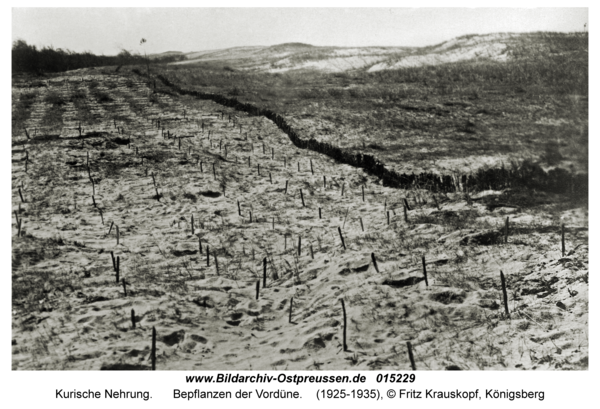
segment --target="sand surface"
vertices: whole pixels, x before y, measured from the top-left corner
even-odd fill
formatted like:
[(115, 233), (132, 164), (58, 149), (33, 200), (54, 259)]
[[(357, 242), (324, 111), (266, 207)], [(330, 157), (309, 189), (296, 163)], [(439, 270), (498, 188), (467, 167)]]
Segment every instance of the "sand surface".
[[(26, 126), (32, 140), (18, 129), (13, 136), (12, 216), (12, 369), (17, 370), (49, 369), (54, 370), (149, 369), (152, 327), (157, 331), (157, 370), (410, 369), (406, 342), (411, 341), (418, 369), (586, 369), (588, 364), (588, 209), (554, 206), (563, 199), (540, 194), (534, 207), (517, 205), (508, 192), (486, 192), (467, 198), (461, 194), (433, 195), (425, 190), (398, 190), (382, 186), (376, 178), (324, 156), (296, 148), (272, 122), (205, 101), (162, 94), (151, 104), (151, 90), (139, 77), (86, 70), (54, 78), (40, 92)], [(77, 88), (88, 92), (93, 78), (114, 100), (105, 104), (88, 97), (93, 120), (84, 124), (81, 138), (74, 104), (66, 104), (60, 129), (40, 128), (47, 106), (42, 95), (53, 90), (68, 97)], [(500, 270), (506, 275), (510, 319), (504, 312)], [(566, 224), (566, 256), (561, 257), (560, 224)], [(347, 351), (343, 351), (343, 299), (347, 315)], [(13, 85), (13, 103), (26, 88), (23, 82)], [(116, 280), (111, 254), (119, 258), (120, 282)], [(507, 216), (511, 222), (507, 244), (502, 234)], [(22, 221), (22, 237), (17, 237), (16, 211)], [(481, 233), (489, 233), (491, 244), (477, 241)], [(427, 266), (427, 284), (423, 276), (422, 256)], [(43, 142), (39, 135), (58, 135)], [(404, 198), (411, 208), (404, 217)], [(262, 283), (266, 258), (266, 288)]]

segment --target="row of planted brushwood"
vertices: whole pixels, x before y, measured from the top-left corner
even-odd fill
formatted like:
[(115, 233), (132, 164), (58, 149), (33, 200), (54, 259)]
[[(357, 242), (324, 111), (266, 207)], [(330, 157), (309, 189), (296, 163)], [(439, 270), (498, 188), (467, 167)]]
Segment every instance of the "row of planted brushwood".
[[(157, 75), (160, 81), (180, 94), (193, 96), (199, 99), (211, 100), (222, 105), (257, 116), (263, 116), (274, 122), (290, 139), (295, 146), (324, 154), (340, 162), (364, 169), (369, 173), (381, 178), (385, 185), (404, 189), (421, 188), (436, 192), (475, 192), (489, 189), (498, 190), (509, 188), (526, 188), (555, 193), (568, 194), (584, 197), (588, 196), (588, 176), (581, 174), (573, 174), (563, 169), (553, 169), (548, 172), (544, 171), (539, 165), (526, 161), (506, 167), (483, 169), (468, 175), (441, 175), (437, 173), (401, 174), (387, 168), (373, 156), (361, 153), (357, 154), (345, 151), (329, 143), (317, 141), (313, 138), (307, 140), (301, 138), (282, 116), (268, 109), (258, 107), (222, 95), (183, 89), (163, 76)], [(135, 68), (133, 72), (142, 76), (147, 76)]]

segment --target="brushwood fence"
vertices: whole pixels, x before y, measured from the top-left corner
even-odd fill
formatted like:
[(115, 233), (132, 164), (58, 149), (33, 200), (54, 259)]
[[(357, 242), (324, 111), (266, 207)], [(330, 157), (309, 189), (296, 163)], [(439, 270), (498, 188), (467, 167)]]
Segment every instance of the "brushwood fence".
[[(403, 189), (422, 188), (434, 192), (475, 192), (489, 189), (496, 190), (521, 187), (554, 193), (569, 194), (582, 197), (588, 196), (588, 174), (573, 174), (563, 169), (553, 169), (547, 172), (538, 165), (528, 161), (508, 167), (481, 169), (474, 173), (461, 175), (453, 174), (422, 173), (416, 174), (399, 173), (386, 168), (385, 164), (368, 154), (348, 152), (331, 144), (311, 139), (302, 139), (299, 135), (286, 121), (282, 116), (268, 109), (241, 102), (236, 99), (217, 94), (184, 89), (172, 82), (162, 75), (156, 75), (158, 79), (166, 86), (180, 94), (192, 96), (199, 99), (210, 100), (222, 105), (256, 116), (264, 116), (276, 124), (290, 139), (295, 146), (302, 149), (308, 149), (328, 156), (342, 163), (361, 168), (367, 172), (382, 179), (384, 185)], [(133, 73), (146, 77), (147, 75), (134, 68)]]

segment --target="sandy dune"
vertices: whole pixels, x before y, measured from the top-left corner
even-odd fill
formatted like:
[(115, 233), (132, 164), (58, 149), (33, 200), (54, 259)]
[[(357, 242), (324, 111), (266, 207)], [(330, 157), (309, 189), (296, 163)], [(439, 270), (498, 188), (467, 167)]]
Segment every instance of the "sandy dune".
[[(409, 369), (406, 341), (413, 343), (417, 369), (586, 369), (588, 360), (588, 218), (586, 210), (543, 206), (562, 199), (539, 194), (537, 207), (519, 206), (509, 192), (485, 192), (467, 199), (461, 194), (433, 195), (425, 190), (400, 191), (382, 186), (374, 177), (320, 155), (296, 148), (272, 122), (225, 108), (215, 103), (159, 93), (154, 96), (141, 78), (125, 74), (109, 75), (90, 70), (55, 77), (40, 92), (26, 126), (32, 140), (18, 129), (13, 136), (12, 157), (13, 256), (12, 369), (149, 369), (152, 327), (158, 332), (157, 370), (218, 369), (255, 370), (278, 369)], [(41, 129), (41, 119), (49, 107), (42, 97), (51, 90), (67, 97), (79, 88), (87, 93), (92, 120), (80, 132), (76, 106), (66, 103), (60, 129)], [(507, 276), (510, 320), (504, 313), (499, 270)], [(98, 102), (89, 91), (94, 79), (114, 102)], [(346, 303), (348, 351), (342, 351), (342, 298)], [(566, 257), (561, 256), (560, 223), (566, 224)], [(26, 89), (26, 82), (13, 84), (13, 104)], [(507, 216), (511, 222), (507, 245), (501, 233)], [(120, 280), (117, 284), (111, 253), (119, 259)], [(22, 221), (22, 237), (17, 237), (16, 213)], [(427, 266), (427, 285), (423, 275), (422, 256)], [(404, 198), (411, 207), (404, 220)], [(262, 282), (266, 258), (266, 288)], [(370, 257), (376, 256), (379, 273)]]

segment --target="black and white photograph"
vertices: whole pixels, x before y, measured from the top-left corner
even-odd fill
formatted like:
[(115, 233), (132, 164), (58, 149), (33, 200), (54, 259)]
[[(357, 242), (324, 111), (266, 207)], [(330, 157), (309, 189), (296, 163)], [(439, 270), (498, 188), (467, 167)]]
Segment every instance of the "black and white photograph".
[(589, 370), (589, 52), (588, 7), (422, 7), (400, 3), (394, 7), (241, 7), (200, 4), (196, 7), (12, 7), (11, 12), (11, 238), (10, 301), (11, 371), (121, 371), (187, 371), (191, 374), (301, 373), (376, 374), (401, 373), (407, 382), (421, 371), (554, 372)]

